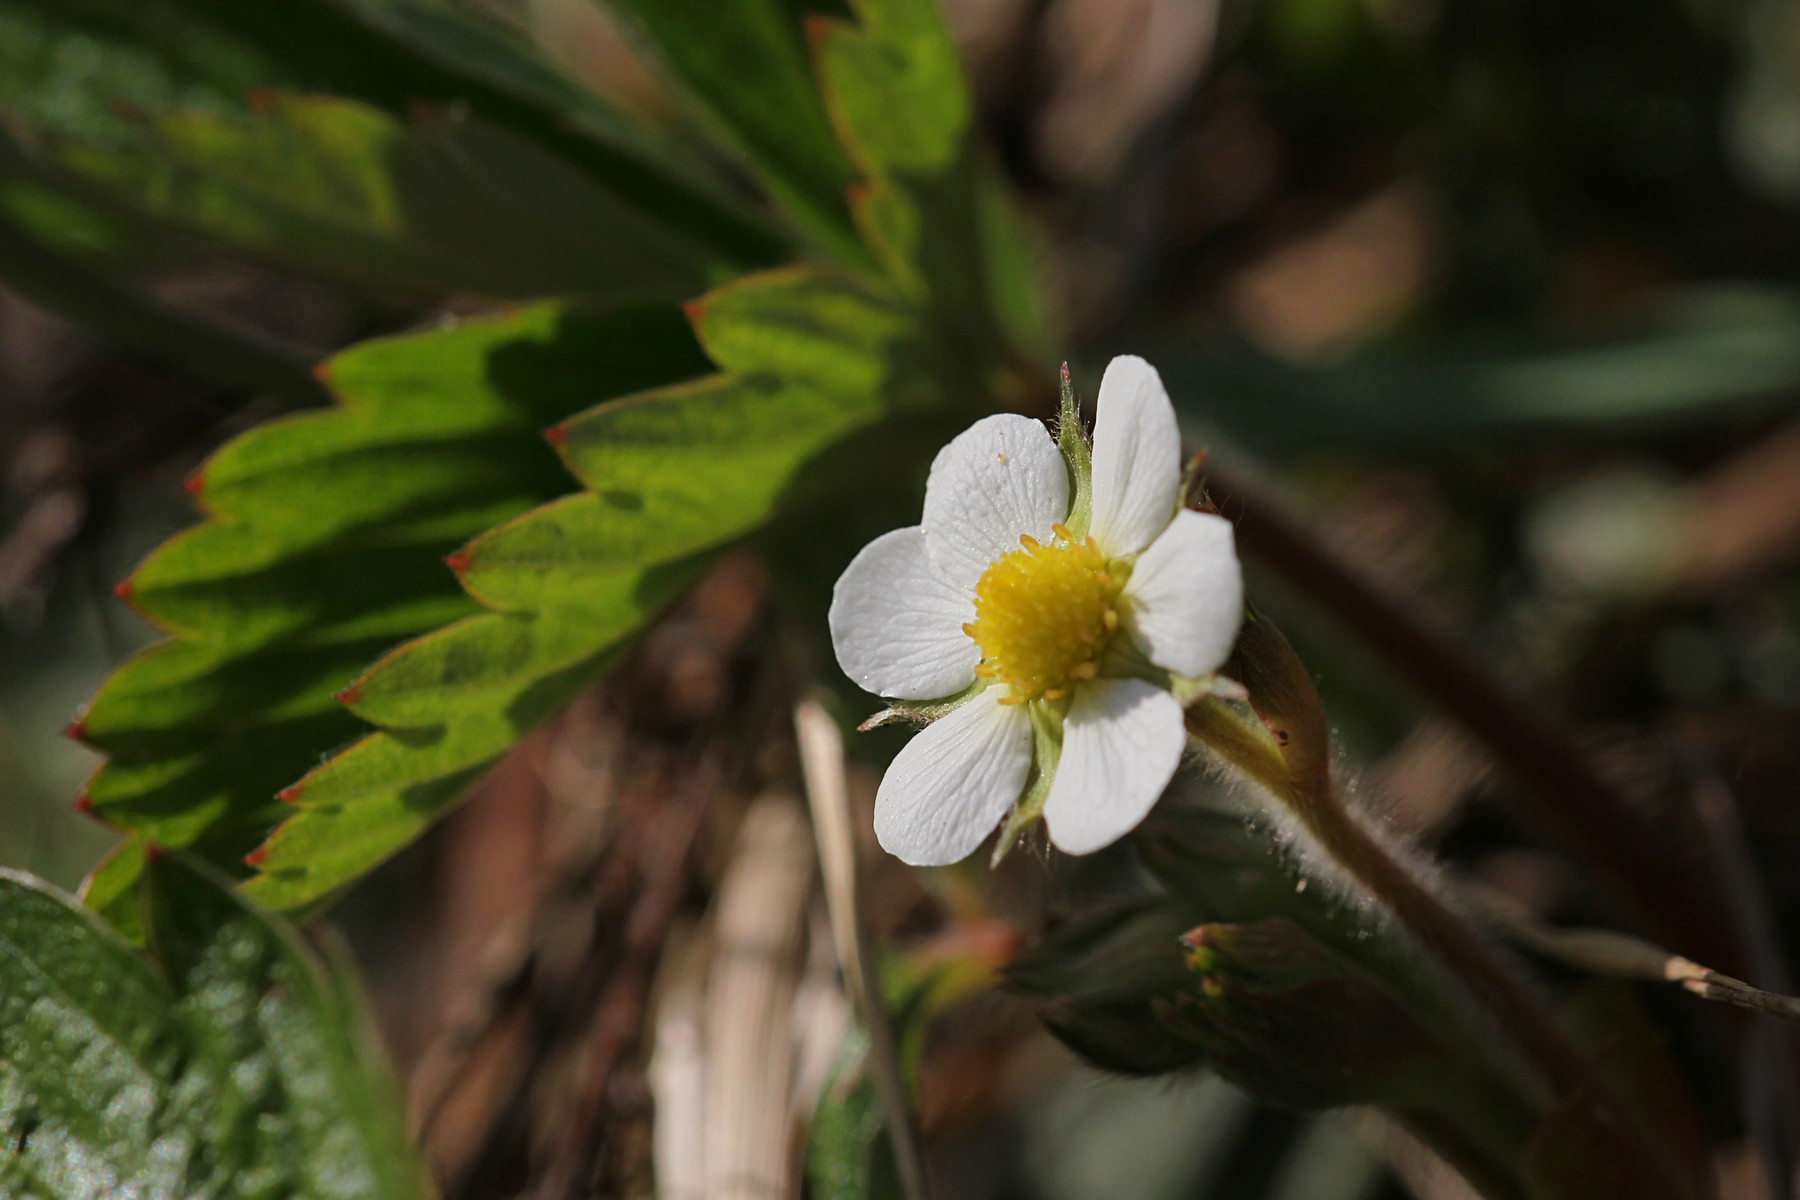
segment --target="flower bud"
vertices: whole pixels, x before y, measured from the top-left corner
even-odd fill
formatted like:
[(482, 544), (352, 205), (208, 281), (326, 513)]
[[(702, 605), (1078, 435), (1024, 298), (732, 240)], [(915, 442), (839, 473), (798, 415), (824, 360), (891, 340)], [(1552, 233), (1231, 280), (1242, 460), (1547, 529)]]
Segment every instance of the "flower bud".
[(1177, 994), (1153, 1003), (1162, 1024), (1202, 1049), (1205, 1061), (1224, 1076), (1270, 1103), (1305, 1110), (1363, 1103), (1410, 1103), (1424, 1100), (1447, 1071), (1456, 1072), (1455, 1057), (1380, 980), (1286, 919), (1272, 919), (1250, 923), (1201, 925), (1182, 935), (1190, 978)]

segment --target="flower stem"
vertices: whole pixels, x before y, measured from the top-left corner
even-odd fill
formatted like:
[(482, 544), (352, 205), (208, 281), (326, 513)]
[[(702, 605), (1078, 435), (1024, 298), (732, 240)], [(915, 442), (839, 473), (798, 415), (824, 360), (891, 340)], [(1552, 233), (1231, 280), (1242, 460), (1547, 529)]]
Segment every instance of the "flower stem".
[(1595, 1067), (1533, 992), (1498, 959), (1479, 933), (1448, 905), (1345, 804), (1331, 776), (1329, 728), (1309, 674), (1281, 633), (1267, 619), (1250, 614), (1225, 672), (1247, 687), (1249, 704), (1209, 697), (1188, 709), (1188, 728), (1194, 737), (1270, 793), (1353, 882), (1382, 905), (1432, 959), (1451, 976), (1526, 1064), (1541, 1090), (1546, 1111), (1579, 1103), (1628, 1144), (1643, 1143), (1644, 1162), (1657, 1161), (1640, 1128), (1603, 1086), (1595, 1086)]
[(1328, 611), (1375, 650), (1400, 675), (1480, 739), (1502, 768), (1523, 786), (1515, 796), (1529, 822), (1579, 854), (1592, 867), (1595, 879), (1662, 942), (1737, 975), (1748, 971), (1746, 941), (1727, 904), (1718, 878), (1646, 827), (1639, 812), (1550, 721), (1499, 683), (1453, 639), (1430, 627), (1340, 559), (1243, 475), (1223, 471), (1215, 460), (1207, 465), (1207, 486), (1224, 513), (1233, 520), (1247, 549), (1309, 595), (1328, 599)]

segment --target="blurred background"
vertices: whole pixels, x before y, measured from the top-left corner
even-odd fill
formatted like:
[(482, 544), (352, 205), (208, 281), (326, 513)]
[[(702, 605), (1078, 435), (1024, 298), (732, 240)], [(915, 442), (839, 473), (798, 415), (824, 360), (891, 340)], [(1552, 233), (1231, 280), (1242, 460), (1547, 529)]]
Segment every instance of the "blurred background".
[[(1449, 634), (1570, 729), (1610, 779), (1645, 807), (1689, 805), (1696, 788), (1729, 794), (1731, 874), (1790, 961), (1800, 944), (1800, 361), (1800, 8), (1780, 0), (948, 0), (989, 137), (1039, 232), (1079, 382), (1090, 396), (1108, 354), (1141, 352), (1164, 372), (1193, 444), (1276, 494), (1315, 537), (1429, 628)], [(607, 832), (668, 803), (685, 749), (761, 636), (762, 570), (734, 560), (647, 638), (621, 676), (516, 749), (465, 808), (341, 903), (333, 918), (356, 941), (383, 1028), (449, 1195), (503, 1194), (534, 1167), (534, 1112), (564, 1096), (525, 1065), (555, 1060), (564, 1007), (626, 1012), (680, 994), (680, 971), (622, 938), (605, 970), (571, 950), (655, 889), (657, 823), (628, 854)], [(305, 401), (202, 381), (110, 345), (0, 287), (0, 815), (0, 860), (73, 888), (113, 838), (71, 808), (95, 756), (58, 735), (112, 664), (155, 638), (110, 592), (148, 548), (196, 518), (181, 482), (233, 433)], [(1086, 1200), (1263, 1196), (1303, 1200), (1469, 1195), (1392, 1129), (1353, 1114), (1308, 1119), (1258, 1107), (1217, 1078), (1124, 1082), (1075, 1064), (1016, 999), (977, 990), (934, 1024), (921, 1068), (925, 1127), (945, 1195)], [(1605, 923), (1579, 874), (1521, 825), (1485, 755), (1284, 573), (1252, 563), (1251, 594), (1294, 637), (1325, 695), (1346, 770), (1394, 828), (1554, 921)], [(92, 230), (92, 261), (183, 312), (251, 329), (305, 357), (480, 305), (468, 296), (354, 284), (172, 238), (114, 245)], [(94, 21), (77, 34), (0, 0), (0, 101), (7, 121), (104, 139), (140, 105), (180, 100), (202, 109), (256, 104), (257, 62), (244, 59), (239, 93), (193, 84)], [(676, 106), (588, 0), (465, 0), (646, 121), (678, 127)], [(926, 961), (997, 962), (1011, 936), (982, 901), (894, 869), (875, 880), (878, 923)], [(607, 1172), (623, 1194), (645, 1189), (653, 1098), (680, 1090), (640, 1067), (607, 1074)], [(1664, 1015), (1720, 1145), (1745, 1144), (1749, 1117), (1705, 1069), (1707, 1033), (1669, 1001)], [(817, 1010), (796, 1025), (796, 1071), (826, 1071), (842, 1002), (820, 987)], [(1763, 1196), (1746, 1152), (1722, 1165), (1726, 1196)], [(36, 201), (26, 185), (0, 181), (8, 219), (30, 226)], [(803, 997), (820, 964), (801, 962), (793, 985)]]

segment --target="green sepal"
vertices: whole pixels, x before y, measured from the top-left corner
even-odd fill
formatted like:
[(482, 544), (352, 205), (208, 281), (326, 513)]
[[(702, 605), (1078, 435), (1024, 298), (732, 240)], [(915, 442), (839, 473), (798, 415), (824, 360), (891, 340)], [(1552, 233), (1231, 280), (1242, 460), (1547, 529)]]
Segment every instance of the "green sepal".
[(1003, 824), (990, 859), (990, 867), (997, 867), (1011, 850), (1025, 831), (1042, 818), (1045, 803), (1053, 783), (1062, 748), (1064, 720), (1068, 710), (1068, 700), (1058, 701), (1030, 701), (1026, 705), (1033, 732), (1033, 767), (1026, 788)]
[(1069, 470), (1072, 498), (1069, 513), (1064, 522), (1076, 541), (1086, 538), (1092, 521), (1092, 472), (1091, 449), (1082, 421), (1078, 402), (1075, 398), (1069, 366), (1065, 361), (1061, 369), (1061, 394), (1057, 421), (1056, 442)]

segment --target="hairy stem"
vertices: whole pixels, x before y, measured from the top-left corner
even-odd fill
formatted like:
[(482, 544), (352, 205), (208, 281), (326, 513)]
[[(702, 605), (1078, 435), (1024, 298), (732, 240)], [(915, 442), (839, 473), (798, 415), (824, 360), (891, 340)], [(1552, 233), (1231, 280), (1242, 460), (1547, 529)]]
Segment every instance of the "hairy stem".
[(1599, 883), (1660, 940), (1685, 954), (1717, 964), (1724, 972), (1742, 974), (1747, 968), (1745, 944), (1725, 904), (1718, 880), (1645, 827), (1640, 811), (1589, 762), (1549, 719), (1505, 688), (1455, 641), (1425, 624), (1341, 560), (1259, 491), (1255, 483), (1207, 464), (1208, 485), (1223, 512), (1237, 525), (1245, 548), (1310, 595), (1329, 599), (1329, 611), (1382, 656), (1389, 666), (1480, 739), (1502, 768), (1524, 787), (1516, 798), (1531, 823), (1580, 855)]
[(1639, 1128), (1596, 1079), (1594, 1067), (1537, 996), (1497, 958), (1480, 934), (1431, 889), (1347, 807), (1331, 776), (1329, 730), (1310, 676), (1281, 633), (1269, 622), (1253, 615), (1247, 620), (1226, 672), (1247, 686), (1250, 705), (1213, 698), (1189, 708), (1189, 732), (1275, 797), (1356, 885), (1381, 904), (1435, 962), (1454, 978), (1528, 1066), (1544, 1090), (1547, 1109), (1580, 1103), (1627, 1145), (1643, 1142), (1644, 1162), (1657, 1161)]

